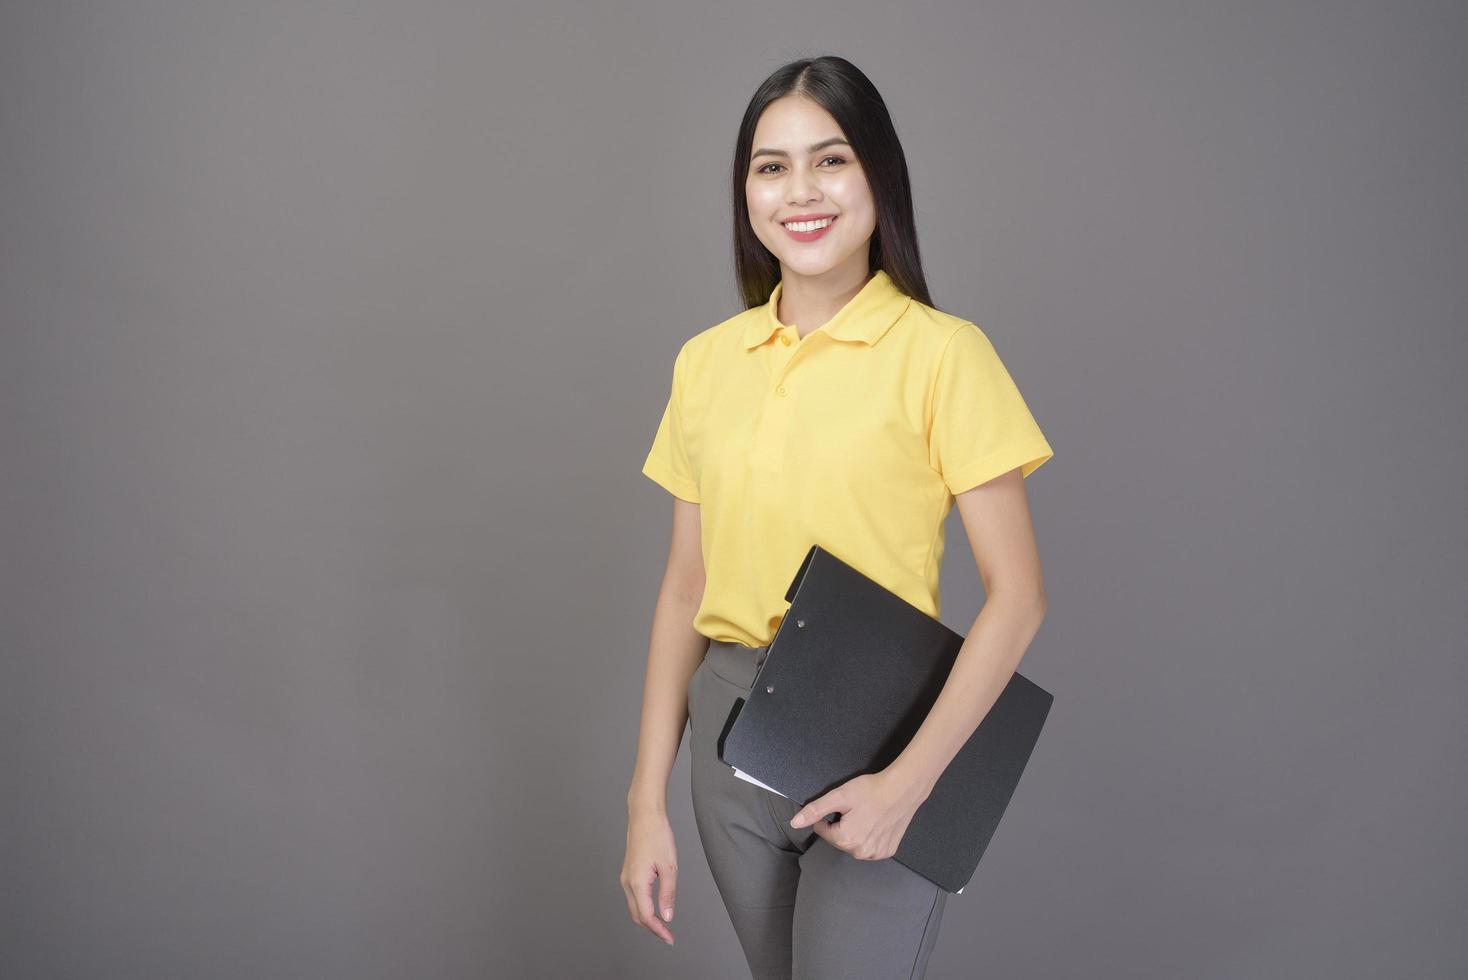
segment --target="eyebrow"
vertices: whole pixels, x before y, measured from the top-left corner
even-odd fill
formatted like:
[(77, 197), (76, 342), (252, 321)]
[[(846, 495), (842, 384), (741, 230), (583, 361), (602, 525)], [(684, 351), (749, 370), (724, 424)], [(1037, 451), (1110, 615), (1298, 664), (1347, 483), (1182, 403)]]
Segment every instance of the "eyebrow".
[[(850, 147), (849, 142), (839, 137), (834, 137), (811, 145), (808, 149), (807, 153), (813, 153), (832, 145), (841, 144)], [(751, 160), (764, 155), (769, 155), (789, 158), (789, 154), (784, 150), (773, 148), (762, 148), (752, 153)]]

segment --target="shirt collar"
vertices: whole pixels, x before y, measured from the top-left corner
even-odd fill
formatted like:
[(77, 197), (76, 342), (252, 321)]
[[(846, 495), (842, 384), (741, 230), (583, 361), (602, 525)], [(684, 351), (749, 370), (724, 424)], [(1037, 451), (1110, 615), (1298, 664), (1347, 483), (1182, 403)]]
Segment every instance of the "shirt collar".
[[(836, 339), (858, 341), (874, 345), (908, 308), (912, 298), (899, 290), (885, 270), (879, 269), (839, 311), (815, 332), (826, 332)], [(763, 344), (777, 331), (788, 325), (779, 322), (776, 312), (784, 281), (776, 284), (767, 303), (751, 316), (744, 333), (745, 349), (753, 349)]]

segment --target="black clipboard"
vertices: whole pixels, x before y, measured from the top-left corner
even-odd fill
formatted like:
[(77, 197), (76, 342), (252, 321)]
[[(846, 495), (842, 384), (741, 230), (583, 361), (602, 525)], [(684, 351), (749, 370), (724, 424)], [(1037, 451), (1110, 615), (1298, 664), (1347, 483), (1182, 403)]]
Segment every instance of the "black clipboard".
[[(784, 597), (792, 604), (777, 629), (748, 697), (735, 700), (718, 740), (718, 757), (741, 777), (802, 805), (855, 776), (884, 769), (906, 746), (938, 696), (957, 657), (963, 637), (817, 544), (810, 547)], [(1016, 672), (987, 715), (947, 767), (912, 819), (893, 858), (951, 893), (960, 893), (971, 878), (1010, 801), (1047, 718), (1054, 696)]]

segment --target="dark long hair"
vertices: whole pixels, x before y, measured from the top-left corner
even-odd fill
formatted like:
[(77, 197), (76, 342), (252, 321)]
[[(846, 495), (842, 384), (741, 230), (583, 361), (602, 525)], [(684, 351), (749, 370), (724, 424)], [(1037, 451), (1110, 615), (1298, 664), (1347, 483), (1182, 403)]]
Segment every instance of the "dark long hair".
[(869, 268), (885, 270), (901, 292), (932, 307), (920, 258), (906, 159), (884, 100), (866, 75), (844, 57), (828, 55), (793, 61), (779, 68), (763, 81), (749, 103), (739, 129), (732, 171), (735, 273), (745, 308), (765, 304), (780, 277), (779, 261), (759, 240), (752, 230), (744, 188), (751, 160), (753, 135), (761, 114), (772, 101), (795, 93), (809, 98), (829, 112), (843, 131), (868, 180), (876, 210), (876, 226), (870, 242)]

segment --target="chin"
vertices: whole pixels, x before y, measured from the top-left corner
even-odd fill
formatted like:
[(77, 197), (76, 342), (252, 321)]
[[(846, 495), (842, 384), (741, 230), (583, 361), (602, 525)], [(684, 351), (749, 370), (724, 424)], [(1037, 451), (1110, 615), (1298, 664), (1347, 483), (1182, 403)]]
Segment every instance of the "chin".
[(816, 278), (836, 268), (834, 263), (805, 262), (785, 262), (786, 267), (791, 271), (803, 277)]
[(838, 268), (848, 257), (844, 255), (798, 255), (778, 256), (784, 265), (794, 272), (806, 277), (817, 277)]

